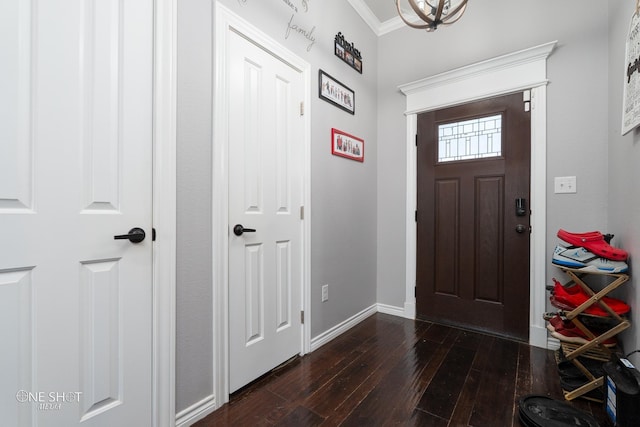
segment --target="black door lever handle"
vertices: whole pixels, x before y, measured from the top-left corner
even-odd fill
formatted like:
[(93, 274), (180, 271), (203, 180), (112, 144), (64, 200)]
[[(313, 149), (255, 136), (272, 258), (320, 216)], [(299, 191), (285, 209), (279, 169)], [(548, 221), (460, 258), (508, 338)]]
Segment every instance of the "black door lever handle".
[(256, 230), (255, 229), (245, 228), (240, 224), (238, 224), (234, 226), (233, 231), (236, 236), (240, 236), (245, 232), (256, 232)]
[(123, 240), (128, 239), (132, 243), (140, 243), (145, 239), (146, 235), (143, 229), (136, 227), (129, 230), (128, 234), (122, 235), (118, 235), (114, 236), (114, 240)]

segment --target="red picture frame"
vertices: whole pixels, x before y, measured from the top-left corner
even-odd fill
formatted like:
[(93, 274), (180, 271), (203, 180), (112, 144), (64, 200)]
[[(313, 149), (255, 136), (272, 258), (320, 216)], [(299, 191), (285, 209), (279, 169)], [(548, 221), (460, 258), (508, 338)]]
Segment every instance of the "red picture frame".
[(333, 155), (342, 157), (360, 162), (364, 162), (364, 140), (355, 136), (334, 128), (331, 128), (331, 151)]

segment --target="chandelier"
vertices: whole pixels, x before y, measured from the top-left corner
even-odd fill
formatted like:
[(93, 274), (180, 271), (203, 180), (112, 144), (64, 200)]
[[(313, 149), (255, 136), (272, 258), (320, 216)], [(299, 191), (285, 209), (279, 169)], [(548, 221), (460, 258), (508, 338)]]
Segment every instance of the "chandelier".
[(400, 17), (408, 26), (419, 29), (425, 29), (429, 32), (435, 31), (439, 25), (448, 25), (453, 23), (460, 19), (466, 8), (467, 4), (467, 0), (407, 0), (409, 4), (415, 13), (424, 23), (411, 22), (402, 11), (400, 6), (401, 0), (395, 0), (396, 6)]

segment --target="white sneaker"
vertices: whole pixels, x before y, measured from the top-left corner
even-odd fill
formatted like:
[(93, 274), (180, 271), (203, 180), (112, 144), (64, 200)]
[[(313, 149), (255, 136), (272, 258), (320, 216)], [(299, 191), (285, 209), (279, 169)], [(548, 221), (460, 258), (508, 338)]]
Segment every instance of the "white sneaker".
[(625, 262), (619, 261), (614, 261), (599, 257), (582, 247), (574, 247), (576, 246), (564, 247), (558, 244), (553, 253), (552, 263), (558, 265), (586, 272), (591, 272), (622, 273), (628, 271), (628, 266)]

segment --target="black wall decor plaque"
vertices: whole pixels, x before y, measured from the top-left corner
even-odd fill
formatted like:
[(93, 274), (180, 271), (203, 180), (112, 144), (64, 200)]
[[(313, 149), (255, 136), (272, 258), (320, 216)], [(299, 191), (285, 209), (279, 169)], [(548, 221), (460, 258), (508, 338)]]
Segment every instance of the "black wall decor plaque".
[(362, 74), (362, 58), (359, 50), (354, 47), (354, 44), (347, 42), (341, 32), (337, 32), (339, 33), (335, 37), (335, 55), (339, 57), (357, 71)]

